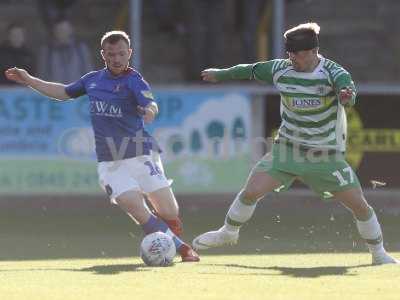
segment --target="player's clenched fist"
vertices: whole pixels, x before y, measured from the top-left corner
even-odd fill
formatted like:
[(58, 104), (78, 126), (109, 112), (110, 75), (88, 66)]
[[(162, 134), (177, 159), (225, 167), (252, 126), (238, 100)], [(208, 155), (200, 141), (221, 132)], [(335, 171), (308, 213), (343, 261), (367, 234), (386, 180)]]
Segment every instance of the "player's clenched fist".
[(351, 87), (348, 87), (341, 89), (339, 93), (339, 99), (342, 105), (344, 105), (351, 101), (355, 93), (354, 92)]
[(27, 85), (30, 77), (29, 73), (25, 70), (14, 67), (9, 69), (8, 68), (5, 72), (5, 75), (7, 79), (17, 82), (17, 83)]
[(138, 114), (142, 116), (145, 123), (150, 123), (154, 121), (156, 114), (156, 112), (153, 107), (147, 107), (137, 106), (137, 110)]
[(217, 82), (216, 75), (215, 77), (216, 71), (220, 70), (218, 69), (206, 69), (201, 72), (201, 74), (202, 80), (210, 82)]

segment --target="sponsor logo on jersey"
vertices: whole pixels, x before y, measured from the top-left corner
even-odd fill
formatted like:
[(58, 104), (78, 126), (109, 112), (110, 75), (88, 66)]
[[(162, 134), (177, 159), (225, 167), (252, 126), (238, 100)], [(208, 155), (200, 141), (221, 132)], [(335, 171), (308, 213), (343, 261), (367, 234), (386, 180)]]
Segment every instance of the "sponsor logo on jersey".
[(316, 98), (314, 99), (305, 99), (293, 98), (292, 101), (292, 106), (296, 108), (315, 108), (321, 106), (322, 102), (321, 99)]
[(122, 116), (122, 110), (120, 106), (114, 104), (110, 104), (104, 101), (102, 101), (96, 100), (98, 101), (94, 101), (90, 102), (90, 113), (93, 114), (100, 116), (113, 117), (121, 118)]

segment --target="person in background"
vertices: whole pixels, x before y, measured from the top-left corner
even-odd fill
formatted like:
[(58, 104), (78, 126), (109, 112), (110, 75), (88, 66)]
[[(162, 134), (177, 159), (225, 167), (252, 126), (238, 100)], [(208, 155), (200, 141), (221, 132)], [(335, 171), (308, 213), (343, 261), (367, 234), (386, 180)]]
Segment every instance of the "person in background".
[(75, 35), (73, 25), (66, 19), (59, 19), (54, 25), (50, 42), (40, 49), (38, 63), (38, 76), (45, 80), (56, 81), (62, 83), (70, 83), (93, 69), (92, 57), (88, 47), (84, 42), (78, 41)]
[(51, 29), (58, 20), (63, 19), (69, 19), (73, 16), (74, 12), (73, 10), (77, 8), (78, 0), (36, 0), (37, 10), (42, 19), (45, 28), (50, 30), (49, 34), (51, 33)]
[(5, 78), (4, 71), (10, 67), (19, 66), (27, 70), (32, 74), (36, 74), (35, 65), (35, 57), (31, 51), (26, 44), (26, 30), (24, 26), (20, 24), (13, 23), (8, 26), (6, 34), (7, 39), (0, 47), (0, 84), (14, 84)]

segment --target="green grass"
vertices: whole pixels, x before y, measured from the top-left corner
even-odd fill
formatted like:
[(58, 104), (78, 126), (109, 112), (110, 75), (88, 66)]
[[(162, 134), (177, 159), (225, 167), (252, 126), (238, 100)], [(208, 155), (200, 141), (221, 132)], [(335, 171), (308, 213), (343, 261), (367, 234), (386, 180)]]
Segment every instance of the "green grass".
[(145, 267), (137, 257), (132, 258), (60, 260), (12, 261), (0, 263), (0, 294), (3, 299), (13, 300), (32, 299), (157, 299), (239, 299), (294, 299), (298, 300), (357, 299), (363, 300), (376, 299), (399, 299), (398, 279), (400, 272), (400, 266), (390, 265), (375, 267), (370, 266), (370, 257), (366, 254), (326, 254), (249, 255), (213, 256), (203, 256), (201, 263), (176, 263), (173, 267), (157, 268)]
[[(322, 210), (318, 215), (299, 210), (295, 216), (292, 209), (279, 209), (279, 216), (270, 206), (261, 204), (252, 221), (242, 229), (239, 245), (202, 252), (201, 263), (180, 263), (177, 257), (175, 266), (163, 268), (147, 268), (137, 256), (142, 234), (140, 228), (136, 226), (116, 207), (103, 211), (84, 211), (74, 214), (61, 214), (49, 209), (43, 210), (32, 208), (29, 213), (0, 211), (0, 299), (11, 300), (39, 299), (44, 300), (64, 300), (108, 299), (112, 300), (139, 299), (160, 299), (164, 300), (203, 299), (255, 300), (260, 299), (316, 300), (347, 299), (373, 300), (378, 299), (400, 299), (398, 284), (400, 276), (400, 266), (391, 265), (376, 267), (370, 265), (371, 259), (358, 235), (349, 212), (332, 216), (329, 209)], [(214, 206), (210, 208), (187, 205), (183, 210), (185, 228), (184, 239), (189, 241), (198, 234), (217, 227), (222, 223), (226, 208)], [(400, 259), (400, 246), (398, 238), (398, 216), (379, 215), (384, 231), (386, 249)]]

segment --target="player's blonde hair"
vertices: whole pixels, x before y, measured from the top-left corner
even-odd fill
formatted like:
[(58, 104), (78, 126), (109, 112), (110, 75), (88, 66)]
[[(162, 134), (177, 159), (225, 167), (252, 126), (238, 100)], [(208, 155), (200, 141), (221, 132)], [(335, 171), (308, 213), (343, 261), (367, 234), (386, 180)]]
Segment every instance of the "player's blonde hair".
[(110, 31), (105, 33), (101, 39), (101, 48), (104, 49), (104, 45), (105, 43), (109, 43), (113, 44), (119, 41), (119, 40), (123, 40), (127, 43), (129, 48), (131, 47), (130, 44), (130, 39), (127, 33), (123, 31), (117, 30), (113, 30), (115, 31)]
[(320, 27), (317, 23), (313, 22), (308, 22), (310, 23), (306, 23), (300, 24), (288, 30), (284, 33), (284, 37), (287, 38), (288, 35), (290, 35), (305, 32), (309, 32), (311, 31), (318, 35), (320, 31)]

